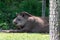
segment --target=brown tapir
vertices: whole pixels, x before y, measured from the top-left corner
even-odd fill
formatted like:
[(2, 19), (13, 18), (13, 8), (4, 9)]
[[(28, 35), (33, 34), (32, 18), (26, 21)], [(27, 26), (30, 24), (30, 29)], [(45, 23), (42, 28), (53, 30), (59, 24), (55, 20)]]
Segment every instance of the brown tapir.
[[(44, 32), (42, 33), (47, 32), (49, 32), (49, 22), (47, 18), (45, 16), (45, 18), (34, 16), (30, 14), (27, 12), (21, 12), (21, 13), (17, 15), (17, 17), (13, 20), (13, 24), (15, 24), (17, 28), (20, 28), (19, 31), (13, 31), (16, 32), (26, 32), (37, 33)], [(13, 32), (12, 30), (11, 32)]]

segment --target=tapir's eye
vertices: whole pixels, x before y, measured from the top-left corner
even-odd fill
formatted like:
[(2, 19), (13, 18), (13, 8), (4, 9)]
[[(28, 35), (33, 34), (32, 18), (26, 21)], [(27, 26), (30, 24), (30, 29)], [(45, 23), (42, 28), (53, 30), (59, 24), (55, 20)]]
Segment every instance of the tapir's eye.
[(21, 19), (18, 19), (18, 21), (21, 21)]

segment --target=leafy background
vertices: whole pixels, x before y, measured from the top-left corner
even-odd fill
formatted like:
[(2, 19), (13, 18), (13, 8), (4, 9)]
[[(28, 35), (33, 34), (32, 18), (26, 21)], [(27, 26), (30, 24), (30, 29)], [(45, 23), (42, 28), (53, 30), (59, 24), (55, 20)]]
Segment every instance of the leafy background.
[[(42, 0), (0, 0), (0, 29), (15, 29), (14, 25), (12, 24), (12, 20), (16, 17), (16, 13), (19, 13), (23, 11), (26, 11), (33, 15), (37, 16), (41, 16), (42, 12)], [(49, 1), (47, 0), (46, 3), (46, 16), (50, 15), (49, 14)]]

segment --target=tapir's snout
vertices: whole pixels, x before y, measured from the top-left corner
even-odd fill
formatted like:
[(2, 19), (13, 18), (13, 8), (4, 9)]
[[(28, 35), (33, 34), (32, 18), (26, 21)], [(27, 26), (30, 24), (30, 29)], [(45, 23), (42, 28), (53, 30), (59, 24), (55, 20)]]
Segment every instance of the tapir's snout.
[(16, 20), (14, 18), (13, 23), (13, 24), (17, 24)]

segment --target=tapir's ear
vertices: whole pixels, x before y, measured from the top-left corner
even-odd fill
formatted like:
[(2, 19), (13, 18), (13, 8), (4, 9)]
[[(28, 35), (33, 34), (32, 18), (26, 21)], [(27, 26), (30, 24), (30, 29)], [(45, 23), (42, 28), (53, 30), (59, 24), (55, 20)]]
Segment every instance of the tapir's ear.
[(33, 16), (27, 12), (23, 11), (25, 12), (21, 12), (20, 15), (23, 17), (28, 16), (29, 17)]

